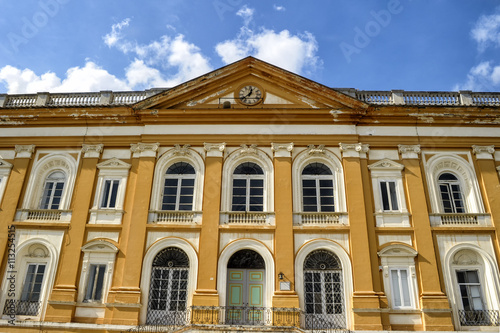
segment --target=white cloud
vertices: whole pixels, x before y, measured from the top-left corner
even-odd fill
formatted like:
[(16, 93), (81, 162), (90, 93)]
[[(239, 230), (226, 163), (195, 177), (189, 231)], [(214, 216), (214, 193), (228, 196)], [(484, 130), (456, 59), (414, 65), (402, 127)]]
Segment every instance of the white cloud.
[(497, 91), (500, 87), (500, 65), (495, 66), (489, 61), (485, 61), (470, 69), (467, 75), (467, 81), (463, 84), (457, 84), (454, 88), (454, 90), (461, 90), (484, 91)]
[(250, 8), (245, 5), (235, 14), (243, 18), (245, 26), (248, 26), (252, 19), (253, 19), (254, 9)]
[(121, 30), (125, 27), (129, 26), (130, 20), (131, 19), (127, 18), (123, 20), (123, 21), (116, 24), (112, 25), (112, 31), (108, 34), (107, 34), (103, 37), (105, 44), (109, 46), (110, 47), (116, 44), (122, 37)]
[(310, 33), (306, 32), (299, 35), (293, 35), (288, 30), (284, 30), (278, 33), (272, 30), (262, 29), (258, 34), (244, 27), (235, 39), (222, 42), (216, 45), (216, 51), (225, 63), (230, 63), (240, 59), (245, 56), (250, 55), (254, 56), (262, 60), (276, 65), (280, 67), (296, 73), (302, 73), (307, 70), (315, 70), (320, 62), (316, 54), (318, 46), (314, 36)]
[(488, 47), (492, 45), (496, 47), (500, 47), (500, 14), (495, 14), (491, 15), (484, 15), (479, 18), (474, 27), (471, 31), (471, 36), (478, 44), (479, 51), (484, 51)]
[(284, 6), (278, 5), (274, 4), (276, 5), (273, 5), (273, 8), (277, 11), (284, 11), (286, 10)]
[(12, 94), (28, 93), (47, 92), (81, 92), (107, 90), (129, 90), (130, 87), (126, 81), (117, 78), (91, 61), (87, 61), (84, 67), (74, 67), (67, 70), (65, 78), (61, 80), (54, 72), (48, 72), (39, 76), (30, 69), (21, 70), (11, 66), (6, 66), (0, 69), (0, 82), (3, 82), (7, 89), (7, 93)]

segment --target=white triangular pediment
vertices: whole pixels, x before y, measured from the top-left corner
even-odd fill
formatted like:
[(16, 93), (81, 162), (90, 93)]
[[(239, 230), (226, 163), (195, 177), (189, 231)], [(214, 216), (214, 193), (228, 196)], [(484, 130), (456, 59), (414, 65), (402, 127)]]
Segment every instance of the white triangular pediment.
[(124, 169), (130, 169), (131, 165), (117, 158), (112, 158), (110, 159), (102, 162), (98, 164), (97, 163), (97, 168), (102, 170), (103, 169), (108, 169), (106, 170), (112, 169), (116, 170), (117, 169), (123, 170)]
[(385, 159), (378, 161), (368, 166), (369, 169), (373, 171), (374, 170), (380, 170), (393, 171), (398, 170), (400, 171), (404, 169), (404, 166), (392, 160), (388, 159)]
[(14, 166), (12, 164), (2, 159), (0, 159), (0, 169), (10, 169)]

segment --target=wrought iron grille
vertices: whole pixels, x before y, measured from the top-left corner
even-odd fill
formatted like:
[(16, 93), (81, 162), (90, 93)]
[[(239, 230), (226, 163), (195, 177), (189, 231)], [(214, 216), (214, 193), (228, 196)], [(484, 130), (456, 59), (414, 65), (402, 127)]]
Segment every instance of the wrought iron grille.
[(350, 333), (350, 330), (345, 329), (345, 322), (326, 317), (308, 314), (300, 309), (294, 308), (262, 307), (240, 306), (192, 306), (182, 312), (167, 312), (157, 313), (155, 317), (156, 321), (135, 327), (128, 330), (127, 332), (174, 332), (189, 326), (197, 327), (210, 326), (264, 326), (278, 328), (281, 332), (291, 331), (295, 328), (301, 328), (306, 329), (311, 333)]
[(19, 315), (34, 316), (38, 316), (41, 306), (41, 301), (27, 301), (15, 300), (7, 299), (5, 302), (3, 312), (4, 315)]
[(459, 317), (461, 326), (500, 326), (500, 311), (496, 310), (459, 310)]

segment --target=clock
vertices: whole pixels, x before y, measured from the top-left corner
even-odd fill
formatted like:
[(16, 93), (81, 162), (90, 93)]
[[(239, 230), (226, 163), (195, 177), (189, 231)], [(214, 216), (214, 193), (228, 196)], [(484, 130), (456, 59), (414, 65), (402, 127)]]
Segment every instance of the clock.
[(240, 102), (246, 105), (254, 105), (258, 103), (262, 100), (262, 92), (260, 88), (254, 85), (245, 85), (240, 89), (238, 94), (238, 98)]

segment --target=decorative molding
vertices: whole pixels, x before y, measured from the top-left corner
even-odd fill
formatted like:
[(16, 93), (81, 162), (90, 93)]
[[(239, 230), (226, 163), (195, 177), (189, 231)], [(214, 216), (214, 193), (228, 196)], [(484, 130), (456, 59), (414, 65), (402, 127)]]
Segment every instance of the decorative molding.
[(419, 153), (420, 155), (421, 151), (420, 145), (398, 145), (398, 150), (401, 155), (403, 159), (419, 159), (418, 155)]
[(476, 156), (477, 159), (493, 159), (493, 155), (495, 151), (494, 145), (484, 146), (472, 145), (473, 152)]
[(182, 146), (179, 144), (175, 144), (174, 147), (174, 151), (173, 149), (172, 155), (177, 156), (184, 156), (192, 154), (190, 153), (192, 152), (188, 149), (192, 146), (188, 144), (186, 144)]
[(14, 157), (19, 158), (31, 158), (31, 157), (35, 150), (35, 145), (16, 145), (15, 148), (16, 156)]
[(479, 263), (477, 254), (473, 251), (468, 249), (464, 249), (459, 251), (453, 256), (452, 264), (457, 265), (469, 266), (472, 265), (478, 265)]
[(251, 154), (256, 155), (258, 154), (257, 149), (257, 144), (252, 144), (249, 146), (245, 145), (247, 144), (244, 144), (240, 145), (241, 149), (239, 151), (239, 155), (247, 155)]
[(98, 164), (97, 163), (97, 168), (100, 169), (130, 169), (131, 165), (125, 162), (124, 162), (117, 158), (111, 158), (113, 159), (106, 160)]
[(209, 157), (223, 157), (224, 152), (226, 147), (226, 143), (222, 143), (204, 143), (204, 148), (206, 152), (206, 156)]
[(274, 153), (274, 157), (291, 157), (291, 151), (292, 153), (294, 147), (294, 143), (290, 143), (271, 143), (271, 149)]
[(311, 144), (307, 146), (307, 154), (310, 155), (324, 155), (325, 153), (325, 145), (323, 144), (316, 146)]
[(395, 171), (399, 170), (400, 171), (404, 169), (404, 166), (396, 162), (389, 159), (384, 159), (379, 161), (378, 161), (368, 166), (368, 168), (372, 171), (376, 171), (374, 170), (381, 171)]
[(340, 149), (342, 152), (343, 157), (347, 157), (366, 158), (366, 154), (368, 153), (369, 149), (369, 144), (356, 143), (352, 144), (348, 143), (340, 143)]
[(45, 246), (41, 244), (32, 244), (28, 249), (28, 254), (25, 256), (32, 258), (45, 258), (49, 257), (49, 252)]
[(103, 144), (92, 145), (86, 144), (82, 144), (82, 153), (84, 153), (84, 158), (99, 158), (103, 150)]
[(13, 165), (10, 163), (2, 159), (0, 159), (0, 177), (2, 173), (2, 171), (7, 171), (9, 172), (11, 168), (12, 170)]
[(160, 144), (158, 142), (156, 143), (143, 143), (131, 144), (131, 150), (133, 153), (133, 158), (144, 157), (156, 157), (156, 153), (158, 149)]

